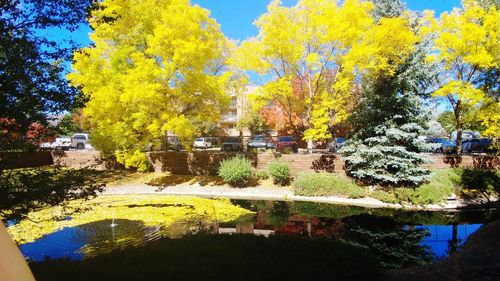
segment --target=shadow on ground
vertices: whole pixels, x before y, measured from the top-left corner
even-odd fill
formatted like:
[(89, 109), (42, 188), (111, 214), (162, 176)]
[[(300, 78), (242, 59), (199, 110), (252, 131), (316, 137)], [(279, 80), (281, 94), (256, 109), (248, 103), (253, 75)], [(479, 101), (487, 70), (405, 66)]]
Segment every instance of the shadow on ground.
[(313, 240), (288, 236), (264, 238), (251, 235), (198, 235), (175, 239), (163, 239), (148, 244), (142, 247), (125, 249), (81, 261), (55, 260), (47, 260), (41, 263), (31, 263), (30, 265), (37, 280), (41, 281), (48, 280), (378, 280), (381, 275), (381, 267), (377, 259), (369, 254), (353, 246), (339, 242), (326, 240)]

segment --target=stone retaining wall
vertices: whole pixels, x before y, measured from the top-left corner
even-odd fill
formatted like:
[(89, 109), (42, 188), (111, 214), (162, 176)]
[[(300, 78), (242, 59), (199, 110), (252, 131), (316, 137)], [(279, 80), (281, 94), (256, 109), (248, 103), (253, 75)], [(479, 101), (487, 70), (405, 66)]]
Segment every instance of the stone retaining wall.
[(34, 167), (38, 167), (50, 165), (54, 164), (54, 160), (51, 152), (47, 151), (38, 151), (34, 152), (0, 152), (0, 162), (3, 169), (12, 169)]
[[(4, 168), (17, 168), (36, 167), (57, 164), (68, 167), (77, 168), (87, 167), (110, 170), (124, 168), (115, 162), (102, 159), (98, 151), (66, 151), (61, 154), (47, 151), (37, 152), (1, 153), (2, 164)], [(170, 172), (176, 174), (215, 175), (222, 160), (233, 157), (238, 154), (234, 152), (202, 151), (194, 152), (153, 152), (147, 153), (154, 171)], [(288, 163), (293, 175), (301, 171), (322, 171), (344, 173), (341, 155), (331, 154), (285, 154), (281, 155), (270, 152), (264, 153), (244, 153), (252, 162), (257, 170), (264, 170), (268, 168), (270, 162), (277, 158)], [(422, 166), (429, 169), (442, 169), (454, 167), (490, 169), (500, 169), (500, 158), (496, 156), (481, 155), (463, 156), (447, 156), (432, 154), (426, 155), (431, 162)]]
[[(149, 158), (155, 171), (170, 172), (176, 174), (216, 175), (220, 161), (233, 157), (238, 153), (207, 151), (196, 152), (188, 153), (184, 152), (153, 152), (149, 153)], [(322, 171), (344, 173), (342, 157), (336, 154), (285, 154), (281, 155), (270, 152), (264, 153), (245, 153), (246, 156), (251, 159), (257, 170), (265, 170), (274, 159), (279, 159), (288, 163), (290, 167), (292, 176), (301, 171)], [(477, 155), (469, 156), (448, 156), (428, 154), (429, 163), (422, 165), (426, 168), (435, 170), (455, 167), (470, 168), (493, 169), (499, 169), (500, 163), (498, 156)]]

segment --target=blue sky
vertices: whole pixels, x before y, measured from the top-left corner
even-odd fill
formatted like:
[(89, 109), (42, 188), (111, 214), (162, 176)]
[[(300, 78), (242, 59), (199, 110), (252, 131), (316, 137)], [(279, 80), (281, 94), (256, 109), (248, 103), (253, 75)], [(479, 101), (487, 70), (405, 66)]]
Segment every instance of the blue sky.
[[(192, 0), (192, 3), (199, 5), (210, 10), (212, 17), (216, 19), (225, 35), (230, 38), (242, 40), (257, 35), (258, 31), (253, 23), (259, 16), (265, 12), (270, 0)], [(456, 7), (461, 7), (460, 0), (406, 0), (407, 7), (412, 10), (422, 11), (426, 9), (434, 10), (437, 15), (445, 11), (449, 11)], [(81, 28), (71, 34), (67, 31), (51, 30), (49, 36), (58, 41), (62, 41), (65, 39), (71, 39), (76, 41), (82, 47), (88, 45), (90, 41), (87, 34), (92, 31), (86, 26), (82, 26)], [(281, 0), (285, 6), (291, 6), (297, 3), (297, 0)]]
[[(238, 39), (242, 40), (257, 35), (258, 31), (252, 23), (262, 14), (265, 12), (270, 0), (192, 0), (192, 3), (197, 4), (212, 11), (212, 17), (214, 17), (221, 26), (222, 30), (226, 36), (232, 39)], [(450, 11), (455, 7), (461, 7), (460, 0), (407, 0), (406, 2), (408, 9), (422, 11), (426, 9), (434, 10), (436, 14), (440, 14), (445, 11)], [(291, 6), (297, 3), (297, 0), (282, 0), (283, 5), (287, 6)]]

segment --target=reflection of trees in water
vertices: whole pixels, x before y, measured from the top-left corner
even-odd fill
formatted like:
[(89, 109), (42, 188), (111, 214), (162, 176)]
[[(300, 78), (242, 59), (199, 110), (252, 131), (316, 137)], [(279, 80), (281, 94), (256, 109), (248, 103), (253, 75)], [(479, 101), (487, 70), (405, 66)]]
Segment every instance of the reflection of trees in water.
[(383, 266), (387, 268), (399, 268), (417, 264), (423, 264), (431, 261), (435, 258), (429, 247), (420, 245), (424, 238), (429, 234), (427, 230), (414, 227), (406, 227), (399, 224), (389, 218), (376, 217), (367, 215), (361, 215), (344, 219), (345, 227), (344, 229), (343, 240), (348, 243), (367, 250), (368, 251), (379, 258)]
[[(436, 258), (430, 247), (421, 245), (425, 238), (431, 233), (417, 225), (457, 225), (463, 223), (482, 223), (494, 220), (497, 216), (496, 210), (465, 211), (453, 213), (447, 212), (421, 212), (387, 209), (370, 209), (358, 207), (304, 202), (289, 202), (257, 201), (234, 200), (233, 203), (257, 212), (254, 228), (255, 230), (264, 229), (271, 230), (276, 235), (289, 235), (316, 238), (338, 239), (366, 250), (378, 257), (386, 268), (399, 268), (408, 266), (428, 263)], [(461, 241), (457, 239), (456, 226), (449, 242), (449, 253), (456, 251)]]
[(151, 227), (145, 226), (143, 222), (129, 220), (119, 219), (115, 221), (116, 226), (111, 227), (111, 220), (103, 220), (90, 223), (71, 228), (72, 230), (68, 237), (70, 242), (78, 242), (83, 240), (85, 244), (79, 251), (83, 253), (87, 256), (94, 256), (109, 253), (115, 250), (133, 246), (140, 246), (152, 241), (159, 239), (162, 236), (160, 232), (160, 227)]

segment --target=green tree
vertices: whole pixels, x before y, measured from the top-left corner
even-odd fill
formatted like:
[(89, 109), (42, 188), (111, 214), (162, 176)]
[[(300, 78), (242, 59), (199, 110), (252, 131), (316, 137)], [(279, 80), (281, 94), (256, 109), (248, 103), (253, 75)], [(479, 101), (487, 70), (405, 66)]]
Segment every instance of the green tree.
[[(436, 66), (425, 62), (429, 43), (425, 40), (421, 40), (415, 47), (415, 51), (403, 62), (399, 64), (393, 76), (388, 77), (383, 75), (372, 79), (365, 79), (360, 101), (348, 121), (352, 128), (350, 139), (344, 148), (340, 151), (343, 155), (348, 175), (368, 184), (379, 184), (389, 186), (415, 186), (429, 180), (429, 171), (418, 166), (427, 160), (418, 153), (428, 148), (420, 136), (425, 135), (427, 120), (420, 96), (425, 96), (436, 72)], [(376, 17), (391, 16), (401, 16), (405, 11), (397, 0), (390, 5), (389, 1), (376, 1), (384, 7), (375, 10), (382, 13)], [(414, 32), (418, 33), (420, 25), (413, 23)]]
[[(482, 124), (480, 119), (478, 119), (478, 114), (481, 108), (466, 108), (463, 113), (463, 128), (464, 130), (480, 132), (484, 130), (484, 126)], [(442, 126), (446, 131), (447, 133), (451, 133), (456, 130), (456, 120), (453, 111), (444, 111), (438, 116), (437, 120)]]
[(82, 128), (74, 121), (72, 114), (66, 114), (61, 120), (59, 124), (58, 124), (56, 128), (56, 132), (61, 135), (65, 135), (68, 136), (78, 132), (82, 132)]
[(243, 117), (237, 122), (236, 127), (240, 130), (248, 129), (250, 131), (251, 135), (256, 135), (264, 133), (268, 128), (263, 118), (259, 112), (254, 110), (251, 108), (247, 108), (244, 112)]
[(26, 1), (18, 0), (5, 0), (0, 2), (0, 117), (14, 119), (20, 126), (21, 132), (26, 132), (31, 124), (35, 122), (46, 124), (45, 116), (46, 112), (59, 112), (70, 109), (72, 105), (78, 100), (79, 93), (77, 89), (70, 86), (64, 77), (64, 63), (69, 61), (73, 48), (73, 44), (58, 43), (41, 35), (51, 28), (74, 30), (80, 23), (84, 22), (86, 13), (90, 6), (92, 0), (63, 0), (55, 1), (33, 0)]

